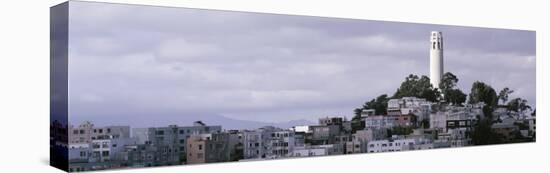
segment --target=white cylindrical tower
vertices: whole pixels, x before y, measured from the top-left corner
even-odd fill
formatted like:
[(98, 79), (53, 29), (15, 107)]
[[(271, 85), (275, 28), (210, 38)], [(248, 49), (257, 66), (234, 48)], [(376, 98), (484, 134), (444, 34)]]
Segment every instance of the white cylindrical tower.
[(442, 33), (438, 31), (433, 31), (431, 32), (430, 47), (430, 82), (434, 88), (439, 88), (439, 85), (441, 81), (443, 73), (444, 73), (443, 64), (443, 40)]

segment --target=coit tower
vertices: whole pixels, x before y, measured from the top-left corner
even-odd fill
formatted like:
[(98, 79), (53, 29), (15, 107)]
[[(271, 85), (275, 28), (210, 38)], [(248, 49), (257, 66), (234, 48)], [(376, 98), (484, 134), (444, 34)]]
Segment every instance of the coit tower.
[(444, 70), (443, 67), (443, 41), (442, 32), (436, 31), (432, 31), (431, 33), (430, 56), (430, 82), (434, 88), (439, 88), (439, 85), (441, 81)]

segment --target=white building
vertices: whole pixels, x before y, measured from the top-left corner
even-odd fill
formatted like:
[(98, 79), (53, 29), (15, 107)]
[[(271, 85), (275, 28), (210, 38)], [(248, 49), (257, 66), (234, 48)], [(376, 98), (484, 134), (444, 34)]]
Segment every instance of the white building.
[(388, 133), (387, 134), (387, 129), (379, 128), (367, 128), (363, 130), (358, 130), (352, 135), (353, 139), (354, 140), (358, 140), (358, 141), (366, 143), (366, 142), (376, 140), (380, 140), (386, 138)]
[(398, 139), (384, 140), (370, 141), (368, 144), (367, 149), (368, 153), (388, 152), (399, 151), (415, 150), (432, 149), (434, 148), (433, 140), (426, 138), (422, 136), (412, 136), (414, 137), (410, 137)]
[(267, 141), (263, 139), (268, 135), (268, 134), (263, 131), (243, 131), (243, 146), (244, 159), (256, 159), (265, 158), (266, 156), (266, 152), (267, 148), (263, 147), (265, 146)]
[(71, 163), (82, 162), (88, 162), (88, 158), (91, 154), (91, 149), (89, 144), (70, 144), (68, 149), (69, 151), (69, 160)]
[(397, 110), (403, 108), (416, 108), (430, 103), (430, 102), (423, 98), (409, 97), (402, 97), (404, 98), (396, 99), (390, 99), (388, 102), (388, 109), (391, 110)]
[(317, 156), (321, 156), (330, 155), (337, 147), (333, 144), (329, 144), (327, 145), (312, 145), (302, 146), (294, 148), (293, 152), (292, 153), (292, 157), (302, 157)]
[(448, 129), (465, 128), (469, 128), (473, 125), (472, 123), (484, 116), (482, 110), (483, 104), (468, 105), (469, 104), (463, 107), (459, 106), (446, 106), (440, 110), (436, 112), (430, 114), (430, 128), (437, 129), (441, 131), (447, 131)]
[(127, 146), (132, 145), (136, 145), (138, 141), (134, 138), (116, 138), (114, 139), (100, 139), (94, 140), (90, 143), (91, 149), (91, 156), (89, 159), (90, 162), (104, 162), (114, 160), (124, 160), (120, 158), (118, 158), (120, 153), (125, 151), (126, 147)]
[(443, 39), (442, 32), (437, 31), (433, 31), (431, 32), (430, 43), (431, 41), (430, 50), (430, 82), (434, 88), (439, 88), (439, 85), (441, 81), (444, 72), (443, 45)]
[(375, 109), (363, 109), (361, 112), (361, 117), (364, 118), (371, 116), (374, 116), (375, 114)]
[(69, 143), (72, 144), (85, 143), (89, 143), (93, 140), (100, 139), (123, 138), (130, 138), (130, 126), (114, 126), (96, 127), (90, 122), (86, 121), (76, 127), (72, 125), (69, 126)]
[(372, 141), (368, 142), (368, 146), (367, 147), (368, 153), (369, 153), (390, 152), (408, 150), (409, 146), (413, 146), (415, 144), (415, 140), (413, 139), (399, 139), (395, 140), (382, 140)]
[(397, 126), (397, 123), (395, 118), (388, 116), (383, 116), (379, 115), (377, 116), (370, 116), (366, 118), (365, 119), (365, 127), (368, 128), (377, 128), (375, 129), (384, 128), (391, 128)]
[(419, 121), (423, 120), (428, 119), (430, 114), (432, 102), (427, 101), (426, 99), (413, 97), (402, 97), (404, 98), (396, 99), (390, 99), (388, 102), (388, 115), (402, 115), (413, 114), (417, 116)]
[(271, 132), (271, 137), (268, 144), (268, 148), (270, 152), (269, 155), (272, 157), (276, 158), (283, 157), (287, 157), (291, 155), (294, 148), (295, 143), (294, 132), (292, 131), (286, 130), (282, 130), (280, 131), (276, 131), (272, 133)]
[(288, 130), (268, 126), (256, 130), (250, 131), (243, 131), (244, 159), (271, 158), (287, 157), (291, 155), (294, 148), (296, 144), (294, 131)]
[(447, 115), (445, 112), (437, 111), (439, 112), (431, 113), (430, 115), (430, 119), (429, 117), (430, 123), (430, 128), (437, 129), (441, 131), (442, 131), (447, 128), (446, 127)]
[(311, 133), (311, 128), (310, 130), (309, 126), (295, 126), (291, 129), (295, 132), (298, 132)]

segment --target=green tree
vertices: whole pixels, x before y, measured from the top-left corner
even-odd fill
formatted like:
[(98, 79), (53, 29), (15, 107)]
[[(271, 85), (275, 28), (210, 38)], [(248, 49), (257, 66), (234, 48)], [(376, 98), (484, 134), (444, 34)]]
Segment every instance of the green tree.
[(483, 102), (484, 103), (492, 109), (497, 105), (497, 100), (498, 98), (496, 93), (494, 89), (490, 86), (482, 82), (478, 81), (477, 81), (473, 83), (470, 94), (469, 95), (469, 103), (472, 104)]
[(482, 82), (478, 81), (477, 81), (472, 84), (472, 86), (471, 91), (469, 95), (469, 100), (467, 101), (471, 104), (474, 104), (482, 102), (486, 104), (483, 108), (483, 112), (485, 116), (486, 120), (489, 124), (489, 129), (492, 124), (493, 116), (493, 112), (498, 102), (498, 97), (494, 89), (490, 86)]
[(504, 88), (499, 92), (498, 97), (499, 100), (503, 100), (502, 101), (503, 106), (508, 101), (509, 95), (513, 93), (515, 91), (508, 89), (510, 88), (506, 87)]
[(463, 93), (460, 89), (457, 88), (457, 84), (459, 80), (455, 75), (449, 72), (448, 72), (443, 75), (442, 80), (439, 86), (440, 90), (443, 95), (443, 100), (449, 103), (457, 105), (461, 105), (466, 101), (467, 95)]
[(363, 110), (363, 108), (358, 108), (354, 109), (355, 116), (353, 117), (351, 121), (352, 133), (354, 133), (358, 130), (361, 130), (365, 128), (365, 124), (364, 121), (361, 120), (361, 113)]
[(420, 77), (416, 75), (410, 74), (410, 75), (406, 77), (404, 82), (402, 82), (400, 86), (397, 90), (393, 96), (393, 98), (412, 97), (424, 98), (429, 101), (436, 102), (437, 102), (439, 98), (440, 92), (431, 85), (430, 80), (427, 76), (422, 76)]
[(461, 105), (466, 101), (467, 97), (468, 96), (459, 89), (451, 89), (444, 92), (444, 97), (446, 101), (446, 102), (457, 105)]
[(362, 108), (357, 108), (355, 109), (354, 110), (354, 115), (355, 115), (352, 119), (352, 120), (359, 119), (363, 110)]
[(475, 125), (471, 135), (472, 143), (475, 145), (485, 145), (496, 144), (501, 143), (501, 136), (500, 136), (491, 129), (492, 122), (487, 118), (481, 120)]
[(375, 110), (375, 114), (379, 115), (383, 115), (387, 113), (387, 104), (390, 98), (389, 98), (387, 94), (384, 94), (377, 97), (377, 98), (365, 103), (362, 108), (364, 110), (370, 109), (374, 109)]
[(371, 100), (367, 102), (366, 102), (359, 108), (354, 109), (354, 112), (355, 116), (351, 119), (354, 120), (360, 120), (361, 114), (363, 110), (372, 109), (376, 110), (375, 111), (375, 114), (379, 115), (383, 115), (387, 113), (387, 104), (390, 98), (389, 98), (387, 94), (383, 94)]
[(517, 112), (519, 115), (523, 115), (527, 110), (531, 110), (531, 107), (527, 104), (527, 100), (520, 98), (514, 98), (516, 99), (512, 99), (509, 103), (508, 101), (507, 108), (510, 112), (511, 111)]
[(441, 83), (439, 84), (439, 88), (443, 91), (448, 89), (452, 89), (455, 88), (459, 80), (455, 75), (449, 72), (447, 72), (443, 75)]

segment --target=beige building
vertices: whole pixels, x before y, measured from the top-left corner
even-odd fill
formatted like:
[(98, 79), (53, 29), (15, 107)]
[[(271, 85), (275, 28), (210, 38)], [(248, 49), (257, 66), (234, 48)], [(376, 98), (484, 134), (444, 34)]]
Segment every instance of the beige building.
[(218, 162), (226, 162), (230, 160), (230, 152), (231, 148), (228, 146), (229, 142), (229, 133), (213, 133), (211, 134), (207, 134), (193, 135), (189, 137), (186, 143), (187, 145), (187, 164), (211, 163)]
[(187, 164), (207, 163), (206, 162), (205, 156), (206, 150), (205, 148), (206, 144), (206, 140), (204, 140), (201, 136), (195, 135), (188, 138), (187, 143)]

